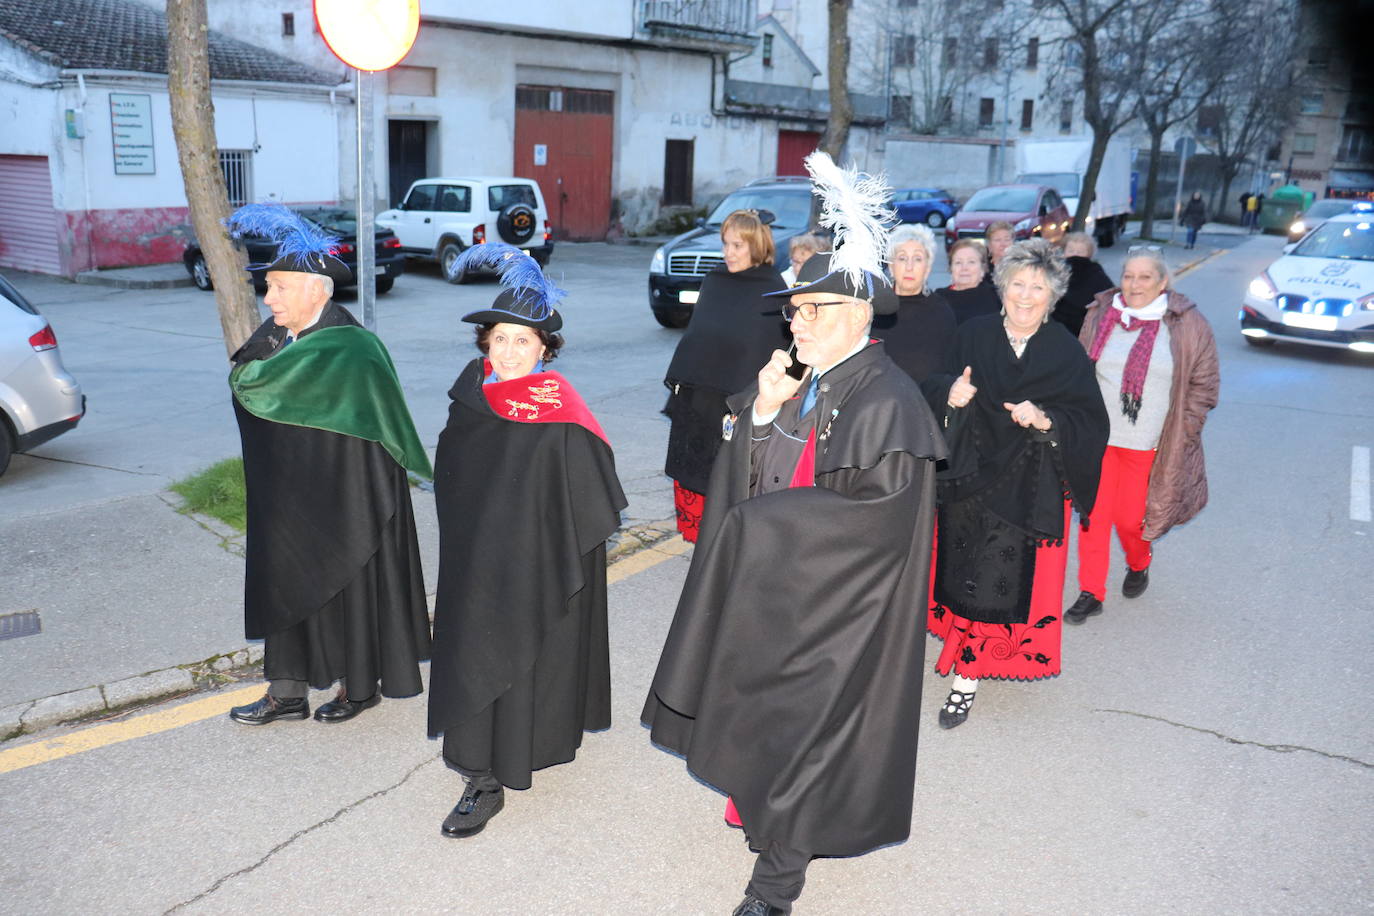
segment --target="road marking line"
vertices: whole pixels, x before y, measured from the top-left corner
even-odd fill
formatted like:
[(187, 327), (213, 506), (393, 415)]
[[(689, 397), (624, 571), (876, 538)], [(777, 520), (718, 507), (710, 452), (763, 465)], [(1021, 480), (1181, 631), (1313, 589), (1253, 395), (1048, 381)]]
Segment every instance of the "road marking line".
[(607, 582), (609, 586), (653, 567), (667, 560), (685, 553), (692, 546), (678, 535), (670, 539), (640, 550), (617, 562), (608, 569)]
[[(48, 739), (0, 751), (0, 774), (6, 773), (122, 742), (174, 729), (227, 713), (230, 708), (261, 696), (264, 688), (260, 684), (214, 695), (167, 709), (162, 709), (119, 722), (90, 727), (71, 735)], [(636, 552), (610, 566), (607, 575), (607, 585), (614, 584), (687, 552), (691, 547), (680, 535)]]
[(252, 686), (222, 693), (167, 709), (163, 709), (118, 722), (91, 727), (71, 735), (43, 740), (0, 752), (0, 774), (173, 729), (227, 713), (230, 708), (261, 696), (265, 688), (259, 683)]
[(1371, 516), (1371, 451), (1369, 447), (1354, 446), (1352, 450), (1350, 516), (1355, 521), (1369, 522), (1373, 520)]
[(1185, 266), (1174, 273), (1173, 278), (1177, 279), (1200, 267), (1212, 260), (1224, 254), (1228, 253), (1229, 249), (1224, 248), (1215, 250), (1211, 253)]

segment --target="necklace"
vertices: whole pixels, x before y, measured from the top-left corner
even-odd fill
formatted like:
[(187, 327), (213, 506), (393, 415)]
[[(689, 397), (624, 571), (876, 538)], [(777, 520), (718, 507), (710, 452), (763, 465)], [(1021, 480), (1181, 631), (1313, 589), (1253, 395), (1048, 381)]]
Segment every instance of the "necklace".
[(1004, 318), (1004, 328), (1009, 342), (1018, 357), (1021, 355), (1030, 338), (1034, 332), (1023, 337), (1019, 337), (1012, 332)]

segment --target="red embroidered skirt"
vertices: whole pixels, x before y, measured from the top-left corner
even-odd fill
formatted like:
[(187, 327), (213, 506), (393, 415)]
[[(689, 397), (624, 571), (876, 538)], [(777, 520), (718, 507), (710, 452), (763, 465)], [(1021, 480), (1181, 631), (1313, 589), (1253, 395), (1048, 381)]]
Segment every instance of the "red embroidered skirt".
[(685, 541), (696, 543), (705, 499), (703, 494), (684, 488), (674, 480), (674, 493), (677, 527)]
[[(1024, 624), (996, 624), (971, 621), (930, 600), (927, 629), (945, 643), (935, 669), (940, 675), (947, 675), (954, 668), (960, 676), (973, 679), (1034, 680), (1058, 675), (1061, 670), (1062, 619), (1067, 548), (1063, 542), (1056, 546), (1037, 547), (1028, 622)], [(1066, 504), (1065, 531), (1067, 535), (1071, 518)]]

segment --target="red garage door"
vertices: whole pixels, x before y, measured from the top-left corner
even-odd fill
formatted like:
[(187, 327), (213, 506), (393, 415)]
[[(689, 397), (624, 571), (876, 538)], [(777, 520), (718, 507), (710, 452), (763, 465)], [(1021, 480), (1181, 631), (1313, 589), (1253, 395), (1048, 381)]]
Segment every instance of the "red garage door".
[(806, 176), (807, 172), (803, 161), (805, 157), (818, 148), (821, 138), (821, 133), (787, 130), (778, 130), (777, 175)]
[(520, 85), (516, 87), (515, 176), (538, 180), (557, 237), (578, 240), (604, 240), (610, 225), (614, 93), (608, 91)]
[(53, 205), (52, 188), (47, 157), (0, 155), (0, 266), (51, 274), (61, 274), (59, 243), (60, 218)]

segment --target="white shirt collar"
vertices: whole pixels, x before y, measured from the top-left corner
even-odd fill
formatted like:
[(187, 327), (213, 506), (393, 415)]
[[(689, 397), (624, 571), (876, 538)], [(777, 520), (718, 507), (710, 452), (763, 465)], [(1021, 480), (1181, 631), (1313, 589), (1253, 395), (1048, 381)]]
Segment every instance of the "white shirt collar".
[(814, 367), (816, 376), (818, 378), (863, 350), (870, 343), (869, 334), (864, 334), (859, 343), (837, 362), (822, 369)]

